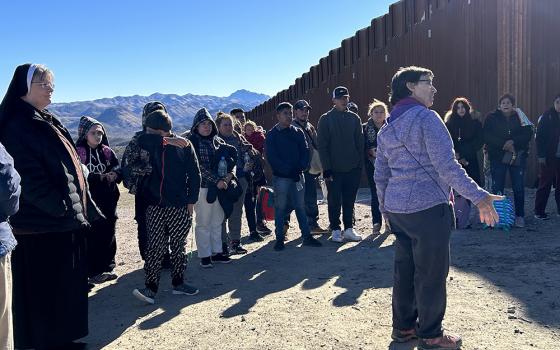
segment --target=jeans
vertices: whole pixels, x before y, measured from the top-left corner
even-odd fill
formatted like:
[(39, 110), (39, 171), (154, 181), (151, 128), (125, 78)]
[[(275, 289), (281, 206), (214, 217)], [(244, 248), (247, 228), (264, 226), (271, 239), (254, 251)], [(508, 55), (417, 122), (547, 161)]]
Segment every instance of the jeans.
[(292, 179), (274, 176), (273, 179), (274, 199), (275, 213), (275, 229), (276, 239), (283, 242), (284, 236), (283, 228), (288, 210), (291, 206), (295, 209), (296, 215), (303, 239), (311, 237), (311, 232), (308, 223), (304, 203), (304, 190), (297, 191), (296, 182)]
[(341, 228), (340, 213), (342, 208), (343, 223), (345, 229), (353, 228), (354, 218), (354, 206), (361, 175), (361, 168), (356, 168), (346, 172), (333, 172), (332, 181), (327, 181), (328, 195), (328, 211), (330, 226), (330, 230), (340, 230)]
[(514, 196), (515, 213), (517, 217), (525, 217), (524, 202), (524, 176), (526, 165), (526, 158), (523, 158), (520, 166), (515, 166), (504, 164), (499, 160), (491, 160), (491, 169), (493, 186), (492, 187), (493, 194), (504, 194), (505, 181), (507, 172), (510, 174)]
[(247, 189), (248, 183), (245, 178), (239, 178), (239, 183), (242, 188), (243, 192), (242, 194), (234, 204), (233, 206), (233, 210), (230, 217), (225, 220), (222, 225), (222, 242), (228, 242), (228, 236), (231, 241), (239, 241), (241, 237), (242, 220), (243, 206), (245, 197), (245, 193)]
[(367, 177), (371, 195), (371, 201), (370, 205), (371, 207), (372, 225), (378, 224), (382, 224), (382, 216), (379, 209), (379, 203), (377, 193), (376, 185), (374, 181), (374, 167), (369, 160), (366, 160), (365, 167)]
[(257, 187), (250, 181), (249, 185), (245, 194), (244, 205), (246, 218), (248, 226), (250, 232), (255, 232), (256, 230), (257, 223), (262, 224), (264, 220), (262, 210), (261, 204), (259, 200), (259, 194), (257, 191)]
[[(305, 210), (309, 227), (313, 229), (319, 226), (318, 222), (319, 218), (319, 210), (317, 202), (317, 179), (318, 175), (313, 175), (306, 172), (304, 174), (305, 181), (304, 188), (304, 202)], [(289, 223), (291, 213), (294, 207), (290, 206), (287, 212), (286, 219), (286, 223)]]
[(560, 213), (560, 190), (558, 186), (560, 179), (560, 158), (548, 158), (545, 164), (540, 166), (539, 186), (536, 192), (535, 205), (535, 215), (544, 215), (551, 190), (552, 185), (555, 184), (555, 199), (557, 207), (557, 212)]

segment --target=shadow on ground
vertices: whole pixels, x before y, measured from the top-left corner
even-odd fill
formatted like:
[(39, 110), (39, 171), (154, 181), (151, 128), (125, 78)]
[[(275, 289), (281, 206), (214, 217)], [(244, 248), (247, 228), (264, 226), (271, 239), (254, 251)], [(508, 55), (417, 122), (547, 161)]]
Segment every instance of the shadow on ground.
[[(279, 252), (273, 251), (273, 240), (248, 254), (241, 256), (228, 265), (220, 265), (208, 270), (200, 268), (198, 258), (192, 257), (186, 272), (187, 282), (195, 285), (201, 290), (198, 295), (191, 297), (171, 296), (169, 283), (168, 270), (163, 270), (160, 288), (155, 305), (146, 306), (131, 295), (132, 289), (143, 286), (144, 273), (140, 269), (121, 276), (115, 283), (97, 290), (95, 294), (90, 295), (90, 333), (96, 332), (94, 347), (103, 347), (118, 338), (131, 326), (137, 323), (139, 319), (154, 312), (153, 316), (143, 320), (138, 326), (141, 330), (156, 328), (177, 316), (183, 308), (230, 293), (237, 302), (222, 312), (221, 317), (228, 318), (247, 314), (258, 301), (268, 295), (289, 289), (301, 284), (302, 290), (309, 290), (321, 287), (330, 280), (335, 279), (334, 285), (344, 290), (331, 301), (334, 307), (354, 306), (365, 290), (373, 288), (386, 288), (392, 286), (392, 263), (393, 251), (392, 247), (380, 247), (388, 235), (380, 235), (358, 243), (341, 245), (328, 241), (326, 236), (320, 238), (324, 246), (320, 248), (301, 247), (301, 238), (287, 242), (285, 251)], [(125, 307), (128, 311), (124, 318), (114, 316), (112, 310)]]

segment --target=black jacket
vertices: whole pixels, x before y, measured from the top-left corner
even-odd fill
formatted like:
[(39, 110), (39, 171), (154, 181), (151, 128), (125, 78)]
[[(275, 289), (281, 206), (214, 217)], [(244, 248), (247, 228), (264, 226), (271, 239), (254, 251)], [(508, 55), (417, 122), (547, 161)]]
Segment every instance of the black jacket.
[[(102, 144), (97, 147), (97, 150), (91, 149), (87, 143), (83, 141), (77, 141), (77, 151), (83, 164), (89, 169), (89, 174), (87, 178), (91, 195), (93, 200), (106, 218), (112, 220), (117, 219), (117, 204), (120, 197), (120, 192), (117, 184), (122, 181), (122, 172), (120, 171), (119, 162), (115, 154), (111, 148)], [(115, 172), (117, 175), (117, 180), (114, 182), (109, 182), (102, 179), (101, 174), (93, 172), (88, 166), (92, 157), (93, 153), (105, 167), (104, 175), (110, 172)]]
[(477, 155), (483, 145), (484, 141), (482, 125), (479, 121), (467, 115), (463, 117), (453, 114), (445, 124), (451, 136), (453, 143), (455, 152), (459, 154), (460, 158), (467, 160), (469, 162), (478, 162)]
[[(10, 110), (9, 118), (5, 118), (0, 129), (0, 140), (14, 159), (14, 165), (21, 177), (21, 184), (20, 211), (9, 219), (16, 234), (60, 232), (75, 230), (89, 225), (88, 220), (92, 221), (102, 217), (98, 209), (91, 199), (87, 190), (82, 193), (78, 184), (76, 168), (68, 152), (53, 128), (57, 128), (68, 141), (73, 144), (72, 138), (65, 127), (53, 116), (46, 111), (39, 111), (20, 99)], [(82, 204), (82, 196), (86, 196), (87, 206), (87, 219)]]
[(556, 154), (558, 149), (558, 144), (560, 140), (560, 117), (558, 112), (557, 112), (554, 107), (544, 113), (540, 118), (537, 127), (536, 138), (537, 158), (545, 158), (550, 160), (556, 158)]
[(143, 185), (142, 194), (151, 205), (156, 205), (164, 207), (183, 207), (189, 204), (194, 204), (198, 201), (201, 179), (199, 166), (197, 158), (192, 146), (181, 148), (164, 144), (164, 138), (158, 135), (148, 134), (144, 134), (138, 138), (139, 146), (149, 152), (152, 171)]
[(513, 140), (516, 151), (524, 151), (528, 152), (529, 148), (529, 143), (533, 134), (532, 126), (522, 126), (518, 115), (515, 113), (507, 118), (499, 109), (487, 115), (483, 128), (484, 140), (487, 146), (490, 161), (502, 161), (505, 151), (502, 149), (506, 141)]

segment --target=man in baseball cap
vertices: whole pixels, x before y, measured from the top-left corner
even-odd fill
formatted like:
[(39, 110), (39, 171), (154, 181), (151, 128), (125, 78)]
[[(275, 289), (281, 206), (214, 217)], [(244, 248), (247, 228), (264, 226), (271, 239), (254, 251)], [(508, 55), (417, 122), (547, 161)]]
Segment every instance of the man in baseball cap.
[[(354, 204), (361, 177), (362, 159), (364, 143), (361, 121), (358, 115), (348, 110), (350, 94), (347, 88), (343, 86), (337, 86), (332, 93), (333, 108), (320, 117), (318, 125), (318, 149), (323, 169), (323, 177), (327, 183), (328, 193), (328, 210), (330, 226), (332, 231), (331, 240), (335, 242), (342, 242), (346, 239), (350, 241), (360, 241), (363, 237), (353, 229), (354, 219)], [(340, 218), (341, 209), (344, 228), (342, 233)]]
[(292, 125), (293, 113), (293, 106), (287, 102), (281, 102), (276, 108), (278, 123), (266, 134), (266, 145), (267, 159), (273, 174), (273, 186), (275, 198), (275, 227), (276, 241), (273, 250), (280, 251), (285, 249), (284, 242), (285, 235), (283, 228), (288, 211), (292, 208), (296, 211), (296, 215), (303, 240), (302, 245), (317, 247), (323, 245), (312, 236), (307, 220), (304, 202), (304, 177), (303, 173), (309, 166), (309, 150), (304, 133), (301, 129)]
[[(319, 209), (317, 203), (317, 179), (320, 174), (320, 169), (318, 173), (315, 169), (308, 168), (304, 173), (305, 182), (304, 189), (305, 187), (304, 199), (305, 209), (308, 221), (309, 228), (313, 234), (323, 234), (328, 232), (328, 231), (320, 227), (318, 222), (319, 216)], [(294, 105), (294, 118), (292, 123), (295, 127), (299, 128), (304, 132), (309, 149), (310, 155), (310, 161), (314, 156), (318, 158), (317, 141), (317, 133), (314, 127), (309, 120), (309, 115), (312, 108), (306, 100), (299, 100)], [(289, 221), (290, 210), (286, 219)]]

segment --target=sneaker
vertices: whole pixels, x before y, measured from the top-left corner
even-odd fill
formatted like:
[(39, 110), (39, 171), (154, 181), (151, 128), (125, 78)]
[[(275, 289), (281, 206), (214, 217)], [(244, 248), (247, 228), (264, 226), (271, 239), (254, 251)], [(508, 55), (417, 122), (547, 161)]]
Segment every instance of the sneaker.
[(372, 233), (373, 235), (377, 235), (380, 234), (381, 228), (381, 224), (379, 223), (375, 223), (374, 225), (373, 223)]
[(358, 233), (356, 232), (354, 228), (348, 228), (344, 230), (343, 234), (343, 238), (347, 240), (357, 242), (362, 240), (362, 236)]
[(189, 296), (195, 295), (199, 293), (199, 290), (195, 287), (184, 283), (173, 287), (172, 294), (177, 295), (191, 295)]
[(545, 214), (535, 214), (534, 218), (535, 217), (537, 219), (545, 221), (545, 220), (549, 220), (550, 218), (548, 214), (544, 213)]
[(94, 284), (99, 284), (103, 283), (107, 281), (107, 275), (102, 273), (103, 274), (99, 274), (88, 279), (88, 282)]
[(456, 350), (460, 349), (462, 344), (462, 340), (460, 336), (445, 334), (439, 338), (429, 339), (420, 339), (418, 346), (418, 350)]
[(227, 264), (232, 262), (232, 260), (228, 257), (222, 254), (223, 253), (218, 253), (211, 257), (211, 262), (216, 263)]
[(252, 241), (255, 242), (260, 242), (264, 241), (264, 238), (256, 231), (252, 231), (249, 236)]
[(276, 244), (275, 242), (273, 249), (276, 251), (281, 251), (285, 249), (285, 245), (283, 240), (276, 240)]
[(203, 268), (213, 268), (213, 266), (212, 261), (210, 257), (204, 257), (206, 258), (201, 258), (200, 265)]
[(155, 302), (155, 295), (157, 294), (150, 289), (148, 288), (143, 288), (141, 289), (134, 289), (132, 294), (137, 298), (140, 300), (145, 302), (149, 304), (154, 304)]
[(243, 247), (240, 242), (241, 241), (235, 240), (233, 240), (232, 243), (232, 248), (230, 254), (231, 255), (237, 255), (246, 254), (248, 251), (245, 249)]
[(322, 245), (322, 243), (318, 240), (312, 237), (306, 237), (308, 238), (304, 238), (302, 244), (304, 246), (317, 247), (321, 247)]
[(272, 233), (272, 231), (271, 229), (267, 227), (265, 222), (262, 222), (258, 223), (256, 228), (257, 232), (261, 234), (262, 235), (267, 235)]
[(415, 329), (405, 330), (400, 330), (393, 328), (393, 330), (391, 336), (392, 340), (396, 342), (397, 343), (405, 343), (409, 341), (417, 338), (416, 332)]
[(328, 233), (328, 230), (323, 228), (318, 225), (317, 226), (311, 227), (311, 233), (315, 235), (320, 235)]
[(524, 228), (525, 226), (525, 221), (523, 217), (516, 217), (514, 226), (517, 228)]
[(331, 236), (330, 240), (333, 242), (341, 243), (344, 241), (343, 239), (341, 230), (333, 230)]

